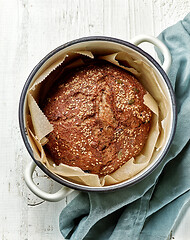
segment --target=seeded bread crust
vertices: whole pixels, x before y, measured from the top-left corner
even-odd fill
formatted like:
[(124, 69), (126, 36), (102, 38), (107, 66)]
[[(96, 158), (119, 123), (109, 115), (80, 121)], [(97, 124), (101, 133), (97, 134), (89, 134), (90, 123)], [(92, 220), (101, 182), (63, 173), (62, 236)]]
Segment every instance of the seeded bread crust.
[(137, 156), (142, 150), (147, 139), (151, 123), (151, 110), (143, 104), (143, 97), (147, 92), (138, 81), (130, 74), (126, 71), (109, 63), (103, 63), (101, 62), (88, 65), (74, 70), (67, 76), (61, 76), (62, 80), (56, 85), (54, 85), (53, 90), (48, 96), (43, 106), (43, 111), (55, 129), (48, 135), (49, 142), (46, 145), (46, 149), (51, 155), (55, 163), (58, 165), (62, 163), (80, 168), (86, 172), (97, 174), (101, 176), (109, 174), (115, 171), (131, 158)]

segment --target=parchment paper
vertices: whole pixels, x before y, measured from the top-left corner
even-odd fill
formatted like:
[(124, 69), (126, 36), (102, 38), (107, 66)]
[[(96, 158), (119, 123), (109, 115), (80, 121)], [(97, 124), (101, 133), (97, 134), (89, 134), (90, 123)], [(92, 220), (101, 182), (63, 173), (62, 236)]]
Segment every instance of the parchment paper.
[(157, 154), (156, 152), (160, 151), (166, 139), (167, 129), (169, 114), (166, 110), (167, 102), (168, 101), (157, 80), (156, 76), (151, 67), (141, 60), (135, 59), (135, 56), (124, 52), (113, 53), (105, 56), (99, 55), (94, 58), (103, 59), (129, 71), (135, 75), (148, 92), (144, 97), (144, 104), (148, 106), (152, 111), (153, 115), (151, 127), (147, 141), (140, 155), (135, 158), (132, 158), (120, 168), (111, 174), (101, 178), (97, 175), (83, 172), (79, 167), (71, 167), (67, 165), (63, 164), (56, 166), (53, 161), (44, 150), (43, 146), (47, 143), (48, 139), (46, 137), (53, 129), (53, 127), (48, 120), (39, 107), (39, 100), (44, 97), (52, 85), (65, 70), (84, 65), (83, 57), (93, 59), (94, 57), (93, 53), (89, 51), (83, 51), (79, 49), (78, 51), (69, 51), (57, 60), (40, 74), (36, 78), (32, 85), (27, 92), (29, 114), (26, 116), (27, 122), (27, 130), (30, 143), (34, 153), (34, 157), (41, 162), (52, 172), (60, 177), (79, 184), (95, 187), (101, 187), (118, 183), (133, 177), (146, 167), (153, 161)]

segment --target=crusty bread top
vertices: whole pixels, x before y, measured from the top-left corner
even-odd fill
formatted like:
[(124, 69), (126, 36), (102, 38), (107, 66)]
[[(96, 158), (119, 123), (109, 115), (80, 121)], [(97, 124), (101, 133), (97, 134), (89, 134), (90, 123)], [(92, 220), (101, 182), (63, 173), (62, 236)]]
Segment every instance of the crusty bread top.
[(70, 166), (76, 166), (87, 172), (102, 175), (110, 174), (116, 170), (132, 157), (137, 156), (141, 151), (147, 139), (151, 122), (151, 111), (143, 102), (143, 97), (146, 91), (138, 81), (130, 74), (126, 71), (109, 63), (97, 62), (71, 71), (67, 76), (62, 75), (62, 80), (54, 85), (44, 104), (43, 110), (48, 119), (53, 125), (54, 129), (48, 136), (49, 141), (46, 145), (46, 149), (51, 155), (56, 164), (64, 163)]

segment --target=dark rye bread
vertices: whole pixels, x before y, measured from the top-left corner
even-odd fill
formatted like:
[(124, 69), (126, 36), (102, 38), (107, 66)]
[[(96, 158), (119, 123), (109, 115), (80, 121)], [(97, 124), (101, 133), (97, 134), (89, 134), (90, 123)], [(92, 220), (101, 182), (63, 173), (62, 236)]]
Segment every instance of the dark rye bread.
[(138, 81), (130, 74), (126, 71), (109, 63), (99, 62), (73, 70), (68, 76), (62, 76), (62, 80), (53, 87), (53, 91), (49, 94), (43, 106), (43, 111), (55, 129), (48, 135), (49, 142), (46, 144), (46, 148), (57, 165), (61, 163), (71, 166), (79, 167), (86, 172), (100, 175), (106, 175), (112, 173), (133, 157), (137, 156), (143, 148), (148, 136), (151, 122), (151, 110), (143, 104), (143, 97), (147, 92)]

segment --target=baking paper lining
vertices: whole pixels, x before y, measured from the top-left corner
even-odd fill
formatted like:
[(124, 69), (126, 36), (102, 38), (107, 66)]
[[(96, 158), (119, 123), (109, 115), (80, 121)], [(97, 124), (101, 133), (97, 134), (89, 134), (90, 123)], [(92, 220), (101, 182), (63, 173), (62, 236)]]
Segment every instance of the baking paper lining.
[[(138, 59), (134, 56), (125, 52), (121, 52), (110, 54), (105, 56), (101, 55), (95, 55), (94, 52), (79, 50), (77, 51), (69, 51), (52, 64), (41, 73), (37, 75), (27, 93), (27, 104), (29, 111), (26, 117), (27, 121), (27, 130), (29, 139), (34, 155), (35, 159), (42, 163), (53, 173), (60, 177), (73, 182), (76, 183), (93, 187), (101, 187), (119, 183), (131, 178), (140, 172), (145, 168), (153, 161), (164, 144), (166, 140), (167, 131), (167, 127), (169, 120), (169, 114), (166, 110), (168, 103), (168, 101), (162, 89), (152, 68), (143, 61)], [(48, 139), (45, 137), (54, 129), (42, 111), (39, 107), (39, 99), (44, 97), (52, 85), (66, 69), (69, 69), (84, 65), (83, 57), (92, 59), (96, 58), (105, 60), (125, 69), (133, 74), (138, 79), (148, 92), (144, 97), (144, 104), (152, 110), (153, 114), (151, 127), (147, 141), (140, 155), (135, 158), (132, 158), (112, 174), (101, 177), (95, 174), (86, 173), (77, 167), (73, 167), (63, 164), (56, 166), (53, 161), (45, 152), (43, 146), (47, 143)]]

